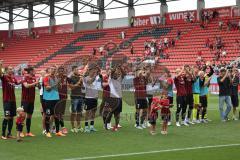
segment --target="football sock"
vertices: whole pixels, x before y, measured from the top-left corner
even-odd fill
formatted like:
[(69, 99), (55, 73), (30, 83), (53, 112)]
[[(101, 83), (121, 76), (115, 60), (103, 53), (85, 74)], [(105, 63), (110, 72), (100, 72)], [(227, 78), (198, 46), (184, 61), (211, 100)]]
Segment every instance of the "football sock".
[(6, 134), (6, 127), (7, 129), (8, 120), (7, 119), (3, 119), (2, 126), (2, 136), (4, 136), (5, 138)]
[(13, 125), (13, 119), (9, 119), (8, 122), (8, 135), (11, 135), (11, 133)]
[(193, 120), (196, 120), (197, 118), (197, 109), (195, 108), (192, 110)]
[(59, 131), (59, 127), (60, 127), (59, 123), (59, 119), (57, 118), (55, 118), (55, 120), (56, 132), (57, 134)]
[(26, 121), (26, 125), (27, 133), (30, 133), (31, 119), (32, 118), (27, 118)]
[(50, 131), (50, 117), (46, 116), (45, 121), (46, 132), (49, 133)]

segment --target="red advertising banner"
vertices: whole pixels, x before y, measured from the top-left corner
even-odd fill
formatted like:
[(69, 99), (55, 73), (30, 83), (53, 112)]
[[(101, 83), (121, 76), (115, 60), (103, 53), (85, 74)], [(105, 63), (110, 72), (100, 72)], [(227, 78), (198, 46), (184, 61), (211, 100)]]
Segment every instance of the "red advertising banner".
[(134, 25), (135, 27), (146, 26), (160, 24), (160, 20), (161, 20), (160, 14), (153, 14), (155, 15), (140, 16), (134, 17)]
[(196, 21), (197, 15), (197, 11), (195, 10), (191, 10), (193, 11), (185, 11), (179, 12), (167, 13), (166, 16), (166, 22), (167, 24), (176, 23), (182, 23), (187, 21), (187, 17), (189, 16), (189, 20), (190, 18), (193, 22)]
[(58, 25), (54, 26), (54, 30), (56, 34), (59, 33), (68, 33), (73, 32), (73, 25), (71, 24), (66, 24), (62, 25)]
[(229, 7), (225, 7), (215, 8), (205, 9), (202, 11), (207, 12), (211, 15), (212, 14), (214, 10), (218, 12), (218, 16), (219, 18), (223, 18), (232, 17), (232, 8), (230, 5)]
[(13, 36), (20, 37), (27, 37), (28, 35), (28, 29), (17, 29), (19, 30), (14, 30), (13, 32)]
[(0, 41), (4, 39), (7, 39), (8, 37), (8, 31), (3, 30), (1, 31), (0, 32)]
[(240, 9), (238, 7), (234, 6), (233, 8), (232, 6), (232, 17), (236, 17), (240, 16)]
[(46, 27), (41, 27), (33, 28), (32, 31), (35, 31), (37, 35), (46, 34), (50, 33), (49, 32), (49, 26), (44, 26)]

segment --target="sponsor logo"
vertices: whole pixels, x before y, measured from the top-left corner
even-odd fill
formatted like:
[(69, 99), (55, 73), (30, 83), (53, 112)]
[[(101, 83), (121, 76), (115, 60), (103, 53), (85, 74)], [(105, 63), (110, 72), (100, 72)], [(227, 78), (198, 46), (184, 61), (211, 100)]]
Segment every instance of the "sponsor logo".
[(160, 24), (161, 17), (157, 15), (155, 16), (151, 16), (139, 17), (135, 17), (134, 22), (134, 26), (142, 26), (151, 25), (155, 25), (159, 23)]
[(188, 13), (190, 16), (190, 18), (194, 19), (195, 17), (195, 11), (191, 11), (189, 12), (184, 12), (174, 13), (168, 14), (168, 17), (170, 21), (181, 20), (186, 20), (187, 18)]

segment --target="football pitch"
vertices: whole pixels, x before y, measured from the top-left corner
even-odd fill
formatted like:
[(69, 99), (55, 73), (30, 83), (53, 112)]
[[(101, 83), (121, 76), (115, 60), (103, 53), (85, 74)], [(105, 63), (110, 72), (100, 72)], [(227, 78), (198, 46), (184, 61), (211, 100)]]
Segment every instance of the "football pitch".
[[(49, 139), (42, 135), (41, 122), (40, 105), (38, 95), (36, 99), (34, 117), (32, 121), (32, 131), (37, 137), (25, 137), (23, 142), (19, 143), (14, 140), (0, 140), (0, 160), (79, 160), (88, 159), (111, 160), (120, 160), (124, 159), (131, 160), (201, 160), (232, 160), (239, 159), (240, 143), (240, 121), (229, 121), (225, 123), (220, 121), (218, 107), (218, 96), (212, 95), (209, 97), (208, 118), (213, 120), (207, 124), (196, 124), (189, 127), (183, 127), (178, 128), (174, 125), (170, 126), (168, 130), (169, 135), (161, 135), (160, 133), (161, 121), (158, 122), (157, 135), (153, 136), (149, 134), (148, 129), (142, 130), (138, 130), (134, 128), (134, 119), (133, 117), (134, 107), (130, 101), (132, 101), (133, 95), (129, 93), (125, 93), (123, 99), (127, 100), (123, 105), (123, 110), (121, 122), (120, 122), (123, 127), (118, 132), (106, 131), (103, 127), (102, 120), (98, 117), (95, 124), (99, 132), (91, 133), (68, 133), (66, 137), (53, 137)], [(21, 91), (17, 88), (16, 92), (17, 100), (17, 104), (20, 104)], [(0, 104), (2, 107), (2, 93), (0, 89)], [(67, 128), (70, 128), (70, 122), (65, 122)], [(0, 111), (1, 115), (3, 115), (2, 108), (1, 106)], [(15, 135), (15, 126), (14, 124), (13, 134)]]

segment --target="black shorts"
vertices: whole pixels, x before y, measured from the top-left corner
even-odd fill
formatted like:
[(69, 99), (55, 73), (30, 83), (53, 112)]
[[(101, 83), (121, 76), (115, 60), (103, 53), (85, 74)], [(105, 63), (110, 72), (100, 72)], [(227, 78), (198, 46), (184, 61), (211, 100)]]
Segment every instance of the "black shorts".
[(85, 98), (85, 110), (90, 110), (97, 109), (97, 101), (99, 101), (95, 98)]
[(34, 108), (34, 103), (25, 102), (21, 102), (21, 106), (23, 107), (25, 113), (29, 114), (33, 114)]
[(189, 107), (189, 109), (193, 109), (193, 102), (194, 104), (193, 94), (190, 94), (186, 96), (186, 105), (190, 106)]
[(16, 102), (14, 101), (10, 101), (12, 102), (3, 102), (4, 116), (7, 117), (7, 116), (12, 117), (16, 116)]
[(239, 102), (238, 95), (231, 95), (231, 99), (233, 107), (238, 107), (239, 106)]
[(114, 114), (118, 114), (122, 112), (122, 98), (117, 98), (109, 97), (108, 99), (107, 97), (106, 104), (108, 104), (111, 110)]
[(144, 109), (148, 108), (148, 103), (146, 98), (144, 99), (136, 99), (136, 109)]
[(186, 100), (186, 96), (177, 96), (176, 99), (177, 103), (177, 107), (182, 108), (186, 108), (186, 103), (187, 105)]
[(208, 104), (207, 100), (207, 96), (205, 94), (204, 96), (200, 96), (200, 99), (201, 107), (206, 108), (207, 108), (207, 104)]
[(169, 121), (169, 115), (165, 114), (163, 115), (161, 115), (162, 121), (167, 122)]
[(148, 107), (151, 107), (152, 99), (153, 99), (153, 95), (147, 95), (148, 105)]
[(151, 117), (150, 115), (149, 119), (149, 123), (152, 125), (156, 125), (157, 117), (158, 119), (158, 113), (155, 117)]
[(173, 97), (168, 96), (169, 104), (173, 104)]
[(16, 124), (16, 130), (20, 132), (24, 131), (23, 130), (23, 125), (21, 124)]
[(47, 116), (50, 116), (55, 114), (55, 108), (59, 100), (44, 100), (45, 105), (44, 112)]

